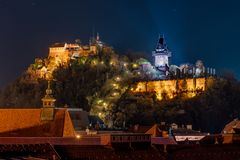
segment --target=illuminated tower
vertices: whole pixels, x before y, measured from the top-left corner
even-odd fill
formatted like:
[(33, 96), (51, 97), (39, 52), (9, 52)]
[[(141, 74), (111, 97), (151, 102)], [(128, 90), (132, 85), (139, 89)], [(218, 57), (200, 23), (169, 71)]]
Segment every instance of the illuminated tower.
[(152, 54), (154, 57), (154, 61), (155, 67), (166, 75), (168, 70), (169, 65), (170, 61), (169, 63), (171, 56), (171, 52), (168, 48), (165, 41), (164, 36), (160, 36), (155, 50), (152, 53)]
[(41, 114), (41, 120), (53, 120), (54, 118), (55, 103), (56, 99), (52, 96), (52, 89), (50, 87), (50, 81), (48, 81), (48, 88), (46, 89), (46, 93), (44, 97), (42, 99), (43, 104)]

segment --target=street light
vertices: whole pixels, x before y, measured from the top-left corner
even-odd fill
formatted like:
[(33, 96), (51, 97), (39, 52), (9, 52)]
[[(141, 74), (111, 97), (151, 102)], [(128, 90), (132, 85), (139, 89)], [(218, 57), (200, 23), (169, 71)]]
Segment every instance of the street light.
[(112, 85), (114, 88), (118, 89), (118, 84), (114, 83)]
[(114, 91), (113, 96), (117, 96), (118, 94), (119, 93), (115, 92)]
[(137, 68), (139, 66), (135, 63), (131, 66), (133, 66), (133, 68)]
[(76, 137), (78, 139), (82, 138), (81, 137), (81, 135), (77, 134)]
[(104, 101), (103, 106), (106, 107), (107, 105), (106, 101), (105, 103)]
[(116, 81), (120, 81), (121, 79), (118, 75), (116, 78)]
[(103, 101), (104, 100), (100, 99), (96, 102), (99, 104), (103, 102)]

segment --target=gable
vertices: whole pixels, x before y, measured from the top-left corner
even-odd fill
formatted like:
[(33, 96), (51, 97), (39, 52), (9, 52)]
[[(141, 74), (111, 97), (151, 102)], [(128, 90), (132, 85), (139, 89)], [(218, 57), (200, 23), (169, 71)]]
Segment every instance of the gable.
[[(70, 135), (74, 136), (74, 134), (69, 134), (72, 133), (74, 129), (71, 129), (71, 119), (65, 117), (66, 113), (69, 113), (64, 109), (55, 109), (55, 112), (54, 119), (50, 121), (41, 121), (41, 109), (0, 109), (0, 136), (7, 137), (62, 137), (64, 133), (65, 128), (69, 128), (67, 129), (72, 131), (67, 134), (67, 135), (71, 136)], [(68, 127), (64, 127), (66, 123)]]

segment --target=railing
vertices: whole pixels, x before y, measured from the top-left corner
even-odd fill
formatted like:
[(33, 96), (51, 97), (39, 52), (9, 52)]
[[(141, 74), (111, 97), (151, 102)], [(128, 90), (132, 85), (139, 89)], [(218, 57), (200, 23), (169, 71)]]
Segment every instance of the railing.
[(49, 143), (52, 145), (101, 145), (100, 139), (101, 140), (100, 136), (81, 136), (77, 138), (73, 137), (0, 137), (0, 144), (42, 144)]

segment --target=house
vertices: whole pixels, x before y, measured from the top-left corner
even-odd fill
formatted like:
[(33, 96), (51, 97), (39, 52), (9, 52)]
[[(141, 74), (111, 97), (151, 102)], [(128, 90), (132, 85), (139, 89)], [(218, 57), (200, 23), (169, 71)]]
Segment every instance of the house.
[(240, 121), (239, 119), (235, 119), (229, 123), (225, 125), (224, 129), (222, 131), (223, 143), (240, 143)]
[(50, 87), (50, 81), (48, 87), (46, 91), (46, 95), (42, 99), (43, 104), (42, 108), (38, 108), (34, 107), (34, 109), (12, 109), (8, 108), (4, 109), (0, 109), (0, 137), (75, 137), (75, 131), (71, 120), (70, 115), (67, 109), (56, 109), (54, 104), (55, 100), (52, 95), (52, 91)]

